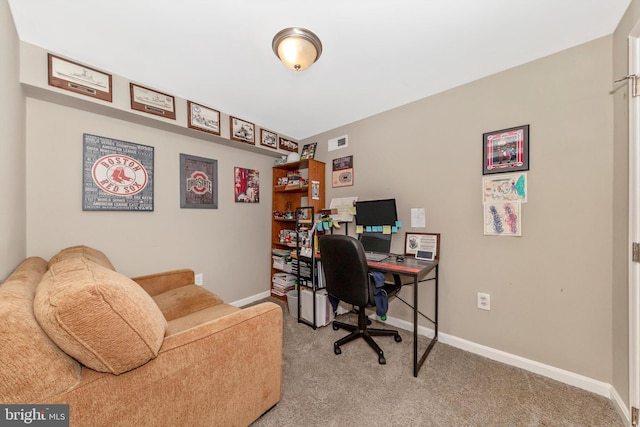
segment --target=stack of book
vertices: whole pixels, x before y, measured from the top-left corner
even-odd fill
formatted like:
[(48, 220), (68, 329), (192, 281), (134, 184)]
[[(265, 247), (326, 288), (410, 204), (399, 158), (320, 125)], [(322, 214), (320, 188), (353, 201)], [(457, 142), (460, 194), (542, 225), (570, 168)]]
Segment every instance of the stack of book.
[(277, 295), (285, 296), (288, 291), (295, 289), (296, 280), (296, 276), (291, 274), (285, 273), (275, 273), (272, 278), (272, 292)]

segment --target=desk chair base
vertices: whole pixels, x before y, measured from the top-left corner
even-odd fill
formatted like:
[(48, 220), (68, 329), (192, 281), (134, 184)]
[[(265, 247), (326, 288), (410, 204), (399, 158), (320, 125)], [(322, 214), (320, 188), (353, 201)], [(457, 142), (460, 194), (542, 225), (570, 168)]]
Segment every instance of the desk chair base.
[(360, 307), (358, 311), (358, 326), (337, 321), (333, 321), (332, 326), (334, 330), (342, 329), (352, 332), (334, 343), (334, 353), (337, 355), (341, 354), (340, 346), (345, 344), (358, 338), (363, 338), (374, 351), (378, 354), (379, 364), (386, 364), (383, 351), (372, 338), (374, 336), (393, 336), (396, 342), (401, 342), (402, 338), (397, 331), (384, 329), (371, 328), (367, 328), (367, 323), (371, 321), (366, 316), (364, 307)]

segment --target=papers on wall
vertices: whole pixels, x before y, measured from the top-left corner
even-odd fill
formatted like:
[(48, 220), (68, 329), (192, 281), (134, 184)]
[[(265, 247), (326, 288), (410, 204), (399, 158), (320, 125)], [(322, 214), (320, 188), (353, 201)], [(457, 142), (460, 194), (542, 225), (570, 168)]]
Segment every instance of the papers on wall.
[(332, 198), (329, 208), (333, 209), (337, 209), (337, 214), (331, 215), (333, 222), (353, 222), (354, 203), (358, 200), (358, 196), (354, 197)]

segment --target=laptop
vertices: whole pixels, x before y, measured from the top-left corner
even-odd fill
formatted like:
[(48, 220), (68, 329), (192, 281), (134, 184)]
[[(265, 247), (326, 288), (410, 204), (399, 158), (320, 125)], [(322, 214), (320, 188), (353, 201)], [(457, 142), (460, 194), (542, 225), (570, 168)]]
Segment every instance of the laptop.
[(380, 262), (390, 257), (391, 239), (391, 234), (386, 235), (381, 233), (369, 233), (365, 232), (359, 235), (359, 241), (363, 244), (367, 261)]

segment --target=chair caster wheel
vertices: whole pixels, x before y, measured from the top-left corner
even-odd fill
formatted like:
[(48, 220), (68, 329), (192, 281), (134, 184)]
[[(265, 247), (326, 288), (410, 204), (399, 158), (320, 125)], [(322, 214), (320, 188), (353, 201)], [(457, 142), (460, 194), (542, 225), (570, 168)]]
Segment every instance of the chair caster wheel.
[(402, 337), (398, 334), (394, 336), (394, 337), (395, 342), (399, 342), (398, 343), (402, 341)]
[(382, 353), (380, 354), (379, 355), (379, 364), (383, 365), (386, 364), (386, 360)]
[(341, 354), (341, 350), (339, 346), (335, 345), (334, 346), (334, 353), (335, 355), (339, 355)]
[(337, 325), (333, 324), (332, 323), (332, 327), (334, 331), (337, 331), (339, 328)]

